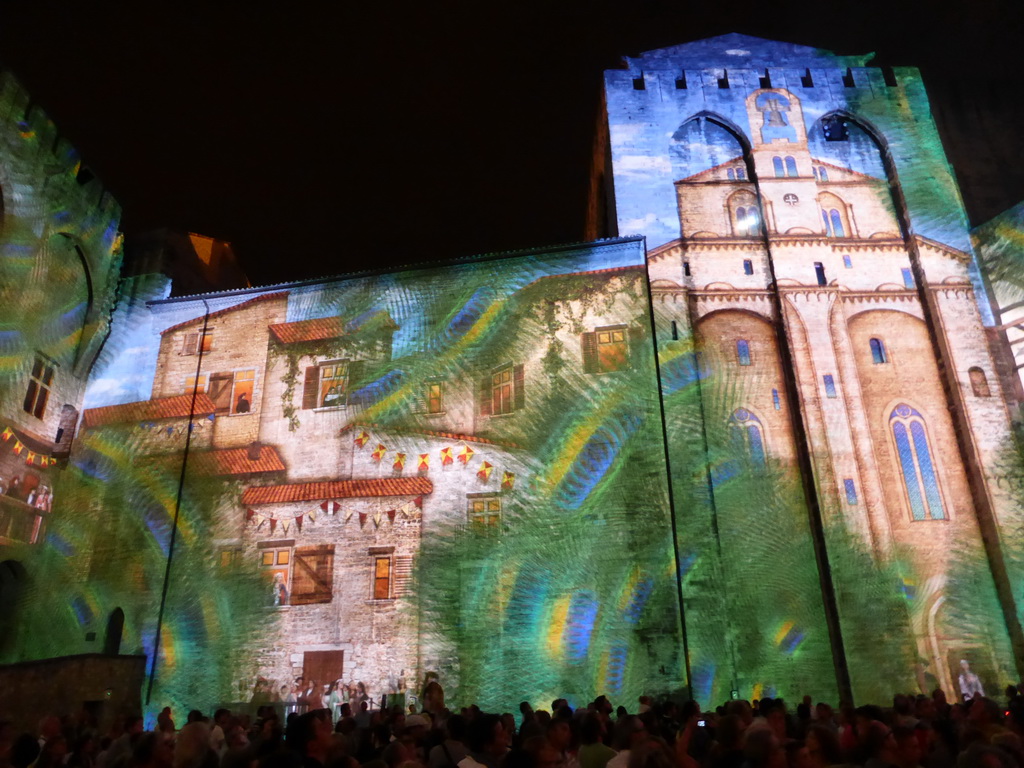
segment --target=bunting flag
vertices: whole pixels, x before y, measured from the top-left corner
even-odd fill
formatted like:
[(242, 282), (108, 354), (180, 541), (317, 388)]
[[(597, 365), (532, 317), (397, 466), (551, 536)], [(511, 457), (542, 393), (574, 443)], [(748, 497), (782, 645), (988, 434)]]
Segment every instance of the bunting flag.
[(375, 527), (379, 527), (381, 519), (381, 513), (379, 511), (374, 514), (373, 518), (375, 526)]
[(386, 513), (388, 518), (393, 524), (397, 511), (396, 509), (389, 509)]
[(253, 518), (255, 514), (255, 510), (250, 508), (246, 510), (246, 523), (249, 523)]
[(26, 463), (30, 465), (33, 464), (36, 457), (36, 453), (30, 450), (27, 453)]
[(20, 456), (26, 448), (20, 441), (16, 439), (15, 444), (13, 451), (15, 454)]
[(358, 516), (360, 527), (366, 526), (365, 525), (367, 517), (367, 513), (363, 512), (359, 512)]
[(441, 456), (442, 466), (448, 466), (454, 463), (454, 459), (452, 449), (451, 447), (446, 447), (441, 450), (440, 454)]
[(0, 435), (0, 439), (1, 439), (5, 442), (9, 441), (14, 435), (13, 431), (10, 427), (6, 427)]
[(282, 521), (282, 530), (284, 534), (288, 534), (289, 530), (290, 523), (286, 521)]
[(313, 511), (311, 511), (307, 513), (308, 518), (311, 523), (315, 523), (316, 519), (315, 514)]
[(379, 462), (382, 460), (386, 452), (386, 448), (384, 444), (379, 443), (377, 448), (371, 455), (371, 457), (374, 461)]
[(474, 450), (467, 445), (464, 445), (462, 451), (460, 451), (457, 458), (459, 462), (464, 465), (467, 465), (474, 454)]
[(340, 504), (336, 501), (326, 500), (320, 504), (320, 508), (323, 512), (331, 514), (333, 516), (340, 508)]
[(356, 437), (354, 441), (355, 445), (360, 448), (364, 447), (369, 440), (370, 436), (366, 431), (361, 431)]
[(393, 465), (393, 470), (400, 472), (404, 469), (406, 454), (404, 453), (396, 453), (395, 459)]
[(429, 453), (423, 453), (419, 454), (418, 471), (429, 471)]
[(477, 473), (477, 478), (483, 482), (488, 482), (494, 466), (485, 460), (483, 460)]
[(515, 478), (515, 474), (507, 471), (503, 471), (502, 481), (501, 486), (502, 490), (511, 490), (514, 488)]
[(277, 520), (274, 518), (270, 518), (270, 529), (271, 533), (274, 533), (277, 524)]
[(345, 512), (344, 522), (348, 523), (346, 522), (351, 518), (353, 514), (353, 510), (349, 510)]
[(301, 532), (302, 529), (303, 515), (297, 515), (294, 519), (298, 531)]
[(412, 502), (417, 508), (422, 510), (423, 502), (423, 496), (418, 496)]

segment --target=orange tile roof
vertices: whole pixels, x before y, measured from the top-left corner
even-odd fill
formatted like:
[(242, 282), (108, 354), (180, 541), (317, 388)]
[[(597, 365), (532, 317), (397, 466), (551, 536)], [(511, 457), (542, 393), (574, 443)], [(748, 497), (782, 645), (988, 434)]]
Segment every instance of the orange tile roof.
[(386, 311), (380, 310), (363, 315), (363, 320), (354, 329), (350, 323), (348, 329), (339, 316), (325, 317), (270, 325), (270, 331), (274, 338), (281, 343), (286, 344), (324, 340), (338, 338), (355, 331), (371, 322), (379, 321), (381, 327), (397, 331), (398, 327)]
[(247, 488), (242, 495), (242, 505), (251, 506), (264, 504), (349, 498), (369, 498), (399, 496), (414, 496), (430, 494), (433, 490), (433, 484), (428, 478), (416, 477), (359, 479), (355, 480), (302, 483), (271, 486), (256, 486)]
[(270, 332), (277, 341), (286, 344), (337, 338), (344, 335), (344, 329), (340, 316), (330, 317), (270, 325)]
[(195, 406), (193, 411), (193, 396), (188, 394), (171, 397), (89, 409), (83, 412), (83, 427), (90, 428), (107, 424), (176, 418), (187, 418), (192, 412), (196, 415), (207, 415), (215, 412), (216, 406), (206, 394), (198, 394), (195, 398)]
[(259, 459), (254, 461), (249, 459), (248, 447), (199, 452), (192, 454), (193, 467), (199, 474), (216, 476), (249, 474), (282, 471), (286, 468), (275, 448), (265, 445), (261, 447)]
[(624, 266), (614, 267), (594, 270), (564, 273), (548, 275), (544, 275), (529, 283), (527, 287), (531, 286), (543, 281), (561, 278), (583, 276), (610, 274), (645, 270), (645, 265), (626, 265)]
[[(216, 318), (231, 312), (237, 311), (260, 302), (276, 299), (287, 298), (289, 292), (285, 291), (260, 295), (241, 303), (227, 308), (215, 311), (209, 314), (210, 319)], [(203, 322), (205, 315), (199, 316), (179, 323), (169, 327), (161, 331), (161, 335), (177, 330), (197, 322)]]

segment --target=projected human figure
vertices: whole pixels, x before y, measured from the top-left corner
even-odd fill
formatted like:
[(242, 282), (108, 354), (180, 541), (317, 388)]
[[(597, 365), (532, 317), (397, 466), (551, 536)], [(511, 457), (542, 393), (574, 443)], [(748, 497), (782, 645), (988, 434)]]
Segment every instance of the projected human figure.
[(984, 697), (985, 693), (979, 677), (970, 668), (970, 663), (963, 658), (960, 662), (961, 671), (958, 680), (960, 691), (963, 698), (966, 701), (976, 697)]
[(248, 413), (250, 410), (250, 403), (244, 392), (239, 394), (236, 404), (235, 413)]

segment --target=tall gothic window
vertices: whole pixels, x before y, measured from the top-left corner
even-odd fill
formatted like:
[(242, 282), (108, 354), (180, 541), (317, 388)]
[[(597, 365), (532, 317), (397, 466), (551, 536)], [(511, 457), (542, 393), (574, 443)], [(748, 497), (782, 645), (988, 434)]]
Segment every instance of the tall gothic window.
[(780, 178), (785, 177), (785, 171), (783, 162), (782, 158), (777, 156), (773, 158), (773, 168), (775, 177)]
[(883, 341), (877, 338), (870, 338), (869, 344), (874, 364), (884, 364), (888, 362), (885, 347)]
[(750, 458), (753, 464), (762, 467), (766, 464), (766, 457), (762, 426), (758, 418), (745, 408), (737, 408), (729, 418), (729, 425), (734, 445)]
[(786, 176), (791, 177), (797, 177), (798, 175), (796, 163), (795, 159), (791, 156), (787, 156), (785, 159)]
[(901, 403), (891, 412), (889, 421), (896, 447), (902, 478), (914, 520), (940, 520), (946, 518), (938, 483), (936, 470), (931, 455), (926, 426), (920, 413), (905, 403)]

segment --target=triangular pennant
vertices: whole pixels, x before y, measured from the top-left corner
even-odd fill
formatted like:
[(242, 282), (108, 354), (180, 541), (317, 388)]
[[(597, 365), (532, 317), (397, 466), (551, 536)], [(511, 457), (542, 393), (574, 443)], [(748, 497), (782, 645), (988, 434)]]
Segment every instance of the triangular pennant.
[(379, 527), (381, 518), (382, 516), (380, 512), (379, 511), (374, 514), (373, 518), (375, 526), (375, 527)]
[(393, 523), (397, 512), (397, 510), (393, 509), (389, 509), (386, 513), (390, 521)]
[(348, 510), (345, 514), (344, 518), (344, 522), (348, 523), (348, 521), (352, 516), (353, 512), (352, 510)]
[(26, 461), (27, 464), (33, 464), (36, 457), (36, 453), (30, 450), (29, 450), (27, 454)]
[(367, 513), (361, 511), (358, 515), (359, 522), (361, 527), (365, 525), (367, 517)]
[(417, 508), (422, 509), (423, 503), (423, 496), (417, 496), (413, 501), (413, 503)]
[(485, 460), (481, 464), (480, 468), (477, 473), (478, 479), (484, 482), (488, 482), (494, 466)]
[(464, 465), (468, 465), (468, 464), (475, 452), (472, 448), (467, 445), (464, 445), (462, 450), (458, 455), (458, 461)]
[(451, 447), (446, 447), (441, 450), (440, 456), (441, 455), (442, 466), (447, 466), (451, 465), (454, 461), (453, 452)]
[(302, 528), (303, 519), (303, 515), (297, 515), (295, 518), (295, 523), (298, 531), (301, 532)]
[(16, 439), (15, 445), (13, 451), (15, 454), (20, 456), (23, 451), (25, 450), (25, 446), (21, 442)]
[(311, 511), (307, 513), (308, 518), (311, 523), (315, 523), (316, 519), (315, 514), (313, 511)]
[(332, 515), (336, 513), (340, 508), (340, 504), (336, 501), (332, 501), (331, 504), (331, 513)]
[(369, 440), (370, 436), (366, 431), (361, 431), (356, 437), (354, 441), (356, 446), (360, 448), (364, 447)]
[(379, 443), (377, 449), (371, 454), (371, 458), (375, 461), (380, 462), (383, 458), (386, 452), (386, 448), (384, 444)]
[(251, 521), (255, 514), (255, 511), (250, 508), (246, 510), (246, 521), (247, 523)]
[(418, 471), (422, 472), (429, 470), (429, 454), (423, 453), (419, 454)]
[(282, 522), (282, 529), (284, 534), (287, 534), (289, 530), (290, 523), (286, 521)]
[(276, 518), (270, 518), (270, 533), (274, 533), (277, 523), (277, 522)]
[(320, 508), (326, 513), (328, 510), (330, 502), (325, 500), (325, 501), (320, 504)]
[(393, 470), (400, 472), (404, 469), (406, 454), (404, 453), (396, 453), (395, 459), (393, 465)]
[(504, 470), (503, 474), (501, 486), (503, 490), (511, 490), (514, 488), (515, 478), (515, 474)]

